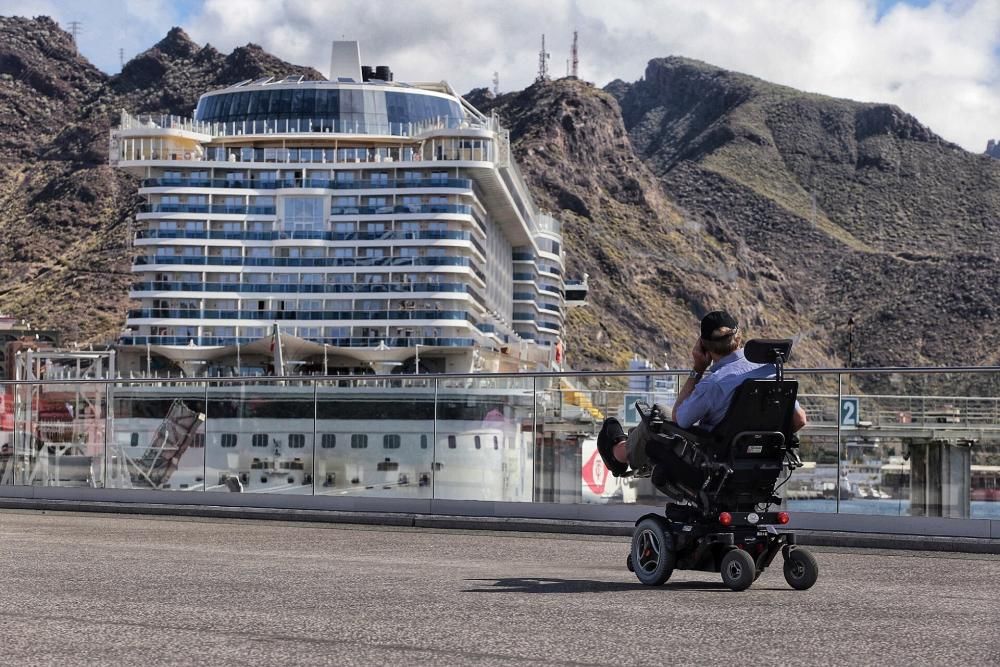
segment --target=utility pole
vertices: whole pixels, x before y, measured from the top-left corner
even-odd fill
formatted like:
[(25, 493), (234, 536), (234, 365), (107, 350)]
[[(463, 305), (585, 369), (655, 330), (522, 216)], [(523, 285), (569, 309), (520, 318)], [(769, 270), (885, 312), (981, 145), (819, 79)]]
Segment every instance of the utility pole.
[(536, 82), (546, 81), (549, 80), (548, 61), (551, 55), (546, 51), (545, 44), (545, 35), (542, 33), (541, 42), (541, 49), (539, 53), (539, 67)]
[(70, 21), (68, 24), (70, 33), (72, 37), (74, 45), (74, 49), (78, 52), (78, 36), (82, 30), (82, 22), (78, 21)]
[(571, 52), (572, 67), (571, 68), (571, 75), (574, 79), (578, 77), (578, 67), (579, 63), (578, 54), (578, 32), (574, 30), (573, 36), (573, 40)]

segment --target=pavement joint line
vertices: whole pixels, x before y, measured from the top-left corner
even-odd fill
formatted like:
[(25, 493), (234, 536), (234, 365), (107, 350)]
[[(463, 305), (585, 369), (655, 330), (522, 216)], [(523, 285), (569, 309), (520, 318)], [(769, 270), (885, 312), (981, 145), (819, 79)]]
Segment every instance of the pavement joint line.
[[(498, 531), (630, 537), (634, 524), (630, 522), (573, 520), (531, 517), (442, 515), (398, 512), (361, 511), (193, 505), (17, 498), (0, 498), (0, 509), (43, 511), (110, 513), (119, 514), (321, 523), (442, 529)], [(988, 538), (935, 536), (799, 529), (794, 529), (798, 543), (807, 546), (840, 547), (988, 554), (1000, 554), (1000, 539)]]

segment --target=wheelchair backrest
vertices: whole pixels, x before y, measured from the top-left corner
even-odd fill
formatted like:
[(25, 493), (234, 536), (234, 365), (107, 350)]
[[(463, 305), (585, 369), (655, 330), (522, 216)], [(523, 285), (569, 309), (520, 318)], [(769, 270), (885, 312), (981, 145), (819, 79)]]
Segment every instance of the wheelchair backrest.
[(784, 445), (790, 437), (798, 385), (795, 380), (748, 379), (737, 388), (724, 418), (712, 432), (716, 442), (717, 456), (721, 459), (734, 459), (746, 457), (783, 457)]

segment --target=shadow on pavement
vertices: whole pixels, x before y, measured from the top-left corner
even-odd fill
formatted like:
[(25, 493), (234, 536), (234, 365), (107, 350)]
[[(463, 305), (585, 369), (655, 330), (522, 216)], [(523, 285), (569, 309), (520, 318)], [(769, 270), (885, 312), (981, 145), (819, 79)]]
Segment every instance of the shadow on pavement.
[[(615, 592), (644, 589), (652, 589), (638, 582), (621, 582), (544, 578), (504, 578), (502, 579), (466, 579), (471, 582), (492, 582), (489, 586), (467, 589), (462, 592), (503, 593), (548, 593), (552, 594), (577, 593)], [(668, 583), (659, 588), (670, 590), (694, 590), (723, 592), (729, 589), (722, 583), (689, 581)]]

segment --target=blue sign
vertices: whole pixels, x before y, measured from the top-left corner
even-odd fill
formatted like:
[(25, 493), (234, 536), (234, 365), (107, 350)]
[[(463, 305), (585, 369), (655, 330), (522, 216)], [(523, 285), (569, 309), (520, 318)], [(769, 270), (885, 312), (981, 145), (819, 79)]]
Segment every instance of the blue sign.
[(640, 394), (624, 394), (624, 402), (623, 425), (627, 427), (637, 425), (640, 421), (640, 417), (638, 412), (635, 407), (636, 401), (647, 401), (648, 395), (644, 393)]
[(840, 400), (840, 426), (857, 427), (860, 421), (859, 412), (859, 399), (856, 397), (842, 397)]

